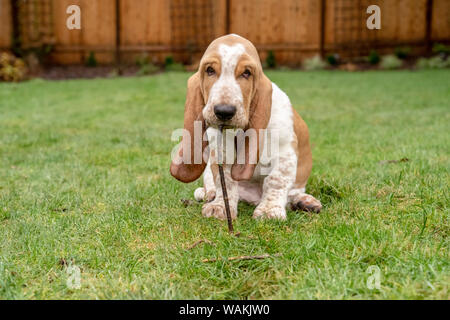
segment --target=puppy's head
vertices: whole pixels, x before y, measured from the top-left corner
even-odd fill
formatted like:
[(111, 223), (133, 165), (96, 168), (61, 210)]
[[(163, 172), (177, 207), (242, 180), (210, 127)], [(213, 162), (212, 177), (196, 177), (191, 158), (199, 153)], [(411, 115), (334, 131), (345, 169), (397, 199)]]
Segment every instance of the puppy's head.
[[(214, 40), (206, 50), (200, 62), (199, 69), (189, 80), (185, 111), (184, 127), (190, 133), (191, 139), (184, 137), (179, 151), (180, 157), (188, 147), (193, 161), (195, 153), (202, 152), (207, 143), (194, 143), (194, 121), (203, 122), (203, 132), (208, 127), (216, 127), (223, 126), (255, 131), (259, 147), (259, 129), (266, 129), (270, 116), (272, 96), (272, 85), (263, 72), (259, 56), (256, 49), (251, 42), (237, 35), (227, 35)], [(201, 164), (172, 163), (171, 172), (174, 177), (183, 182), (190, 182), (196, 180), (202, 173), (206, 165), (204, 159)], [(246, 162), (242, 164), (234, 164), (232, 168), (232, 177), (236, 180), (247, 180), (252, 177), (256, 164), (250, 162), (249, 152), (256, 152), (259, 156), (259, 150), (249, 150), (248, 141), (245, 148), (240, 149)]]

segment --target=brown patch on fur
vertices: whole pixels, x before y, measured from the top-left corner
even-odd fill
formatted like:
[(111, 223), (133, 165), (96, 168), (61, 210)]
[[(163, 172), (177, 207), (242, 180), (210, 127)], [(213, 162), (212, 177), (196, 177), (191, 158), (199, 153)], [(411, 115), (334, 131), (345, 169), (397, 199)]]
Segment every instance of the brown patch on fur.
[(181, 164), (175, 164), (173, 161), (170, 168), (171, 175), (182, 182), (188, 183), (197, 180), (201, 175), (206, 167), (206, 163), (202, 157), (201, 164), (194, 164), (194, 156), (200, 152), (203, 155), (203, 152), (207, 145), (207, 141), (202, 141), (201, 150), (197, 150), (194, 141), (194, 121), (202, 121), (202, 137), (206, 130), (206, 126), (202, 114), (202, 110), (204, 105), (204, 101), (200, 86), (200, 80), (197, 72), (188, 81), (188, 85), (184, 117), (184, 129), (190, 133), (190, 138), (184, 135), (181, 144), (177, 154), (183, 159), (183, 150), (190, 148), (191, 154), (190, 164), (185, 164), (183, 160)]
[(308, 128), (305, 122), (297, 112), (293, 108), (294, 126), (294, 131), (297, 141), (297, 145), (293, 147), (296, 152), (298, 160), (297, 161), (297, 173), (295, 182), (293, 188), (305, 188), (312, 169), (312, 156), (311, 149), (309, 141), (309, 133)]

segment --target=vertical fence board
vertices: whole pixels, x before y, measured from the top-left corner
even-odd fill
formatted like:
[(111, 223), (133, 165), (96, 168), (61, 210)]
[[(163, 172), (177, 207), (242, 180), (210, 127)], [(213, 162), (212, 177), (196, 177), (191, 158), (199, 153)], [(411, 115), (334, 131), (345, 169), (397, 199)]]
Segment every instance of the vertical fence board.
[[(395, 1), (387, 0), (327, 0), (326, 25), (325, 43), (329, 50), (333, 50), (333, 48), (340, 48), (347, 54), (352, 51), (352, 47), (363, 44), (367, 47), (358, 53), (368, 52), (369, 47), (380, 47), (380, 52), (392, 52), (395, 47), (405, 45), (413, 45), (421, 47), (425, 44), (426, 32), (426, 6), (427, 0), (399, 0)], [(366, 24), (367, 18), (371, 15), (366, 13), (367, 7), (372, 4), (379, 5), (381, 12), (381, 30), (371, 30), (367, 29)], [(444, 7), (450, 8), (450, 2), (446, 2), (445, 4), (439, 3)]]
[[(170, 7), (170, 1), (162, 0), (143, 0), (139, 1), (131, 0), (121, 0), (121, 10), (120, 10), (122, 26), (121, 27), (121, 45), (125, 52), (125, 59), (129, 60), (134, 56), (139, 55), (139, 53), (130, 54), (127, 49), (140, 46), (171, 46), (171, 30)], [(152, 59), (156, 62), (161, 62), (166, 54), (160, 53), (151, 53)], [(145, 52), (144, 47), (141, 54)]]
[[(82, 0), (82, 17), (84, 21), (82, 28), (82, 39), (83, 45), (95, 47), (98, 46), (102, 48), (113, 50), (115, 46), (116, 39), (115, 20), (115, 0), (100, 0), (96, 1), (88, 0)], [(114, 52), (103, 53), (94, 51), (96, 59), (99, 63), (110, 63), (114, 61)], [(89, 54), (87, 51), (85, 54)]]
[(400, 0), (396, 18), (399, 27), (398, 35), (397, 39), (401, 42), (416, 41), (422, 41), (425, 39), (426, 31), (426, 4), (427, 0), (415, 0), (414, 5), (411, 5), (411, 0)]
[(226, 20), (227, 8), (227, 0), (216, 0), (218, 1), (213, 1), (214, 17), (213, 18), (215, 23), (214, 24), (214, 33), (215, 37), (218, 37), (226, 34), (227, 32)]
[(433, 2), (432, 19), (431, 38), (438, 41), (450, 39), (450, 1), (446, 0), (434, 0)]
[[(281, 62), (294, 61), (298, 61), (300, 56), (300, 49), (308, 49), (312, 48), (319, 49), (320, 35), (320, 1), (314, 0), (268, 0), (264, 1), (254, 0), (245, 1), (231, 0), (231, 6), (230, 10), (231, 14), (231, 32), (241, 35), (247, 38), (258, 46), (264, 48), (272, 46), (276, 52), (277, 61)], [(266, 56), (263, 51), (262, 57)]]
[[(426, 0), (399, 0), (395, 1), (385, 0), (378, 0), (376, 1), (365, 1), (366, 5), (373, 4), (379, 5), (381, 12), (381, 29), (372, 32), (376, 32), (378, 41), (396, 41), (400, 42), (423, 41), (425, 37), (425, 26)], [(368, 13), (365, 17), (369, 17)]]
[(10, 0), (0, 0), (0, 49), (10, 48), (12, 43), (11, 39), (12, 33), (12, 22)]
[(52, 3), (54, 26), (55, 47), (56, 51), (52, 55), (52, 60), (58, 64), (78, 64), (82, 62), (83, 58), (81, 53), (75, 50), (61, 51), (68, 47), (80, 46), (83, 45), (82, 38), (82, 30), (69, 30), (66, 25), (66, 21), (69, 16), (66, 12), (67, 8), (71, 5), (79, 5), (81, 9), (81, 29), (84, 25), (84, 20), (82, 2), (81, 0), (53, 0)]
[(335, 25), (334, 26), (335, 12), (335, 1), (333, 0), (326, 0), (326, 5), (325, 3), (326, 8), (325, 13), (325, 35), (324, 39), (326, 51), (327, 49), (328, 51), (335, 42), (335, 35), (334, 31)]
[[(114, 0), (102, 0), (98, 1), (80, 0), (53, 0), (54, 31), (56, 52), (51, 56), (56, 63), (82, 63), (90, 52), (87, 50), (83, 50), (83, 47), (91, 47), (96, 59), (98, 63), (111, 63), (113, 60), (113, 53), (105, 51), (114, 49), (115, 43), (115, 4)], [(79, 5), (81, 10), (81, 30), (69, 30), (66, 25), (66, 21), (69, 16), (66, 12), (67, 8), (72, 4)]]
[(138, 2), (134, 0), (122, 0), (121, 5), (122, 33), (122, 45), (126, 46), (129, 45), (171, 45), (170, 1), (162, 0), (142, 0)]

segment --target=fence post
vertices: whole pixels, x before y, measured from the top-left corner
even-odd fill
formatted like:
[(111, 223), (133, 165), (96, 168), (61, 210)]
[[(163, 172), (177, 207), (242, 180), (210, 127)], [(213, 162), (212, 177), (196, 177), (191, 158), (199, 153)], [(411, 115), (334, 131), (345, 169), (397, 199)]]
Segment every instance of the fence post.
[(320, 56), (323, 58), (325, 58), (325, 24), (326, 4), (326, 0), (321, 0), (320, 19)]
[(120, 66), (121, 62), (120, 51), (121, 40), (121, 36), (120, 31), (121, 33), (121, 20), (120, 13), (121, 9), (120, 4), (120, 0), (116, 0), (115, 12), (116, 24), (116, 32), (115, 53), (115, 62), (118, 74), (121, 75), (122, 71)]
[(432, 29), (432, 18), (433, 0), (427, 0), (426, 5), (426, 30), (425, 34), (426, 50), (427, 54), (431, 54), (432, 48), (432, 41), (431, 37)]
[(230, 22), (231, 16), (231, 11), (230, 13), (231, 7), (231, 0), (226, 0), (225, 3), (225, 9), (226, 13), (225, 22), (225, 28), (226, 34), (230, 34), (231, 30), (230, 29), (231, 20)]
[(12, 29), (11, 50), (15, 55), (20, 56), (22, 52), (21, 47), (20, 25), (19, 14), (19, 6), (18, 1), (12, 0), (10, 0), (11, 5)]

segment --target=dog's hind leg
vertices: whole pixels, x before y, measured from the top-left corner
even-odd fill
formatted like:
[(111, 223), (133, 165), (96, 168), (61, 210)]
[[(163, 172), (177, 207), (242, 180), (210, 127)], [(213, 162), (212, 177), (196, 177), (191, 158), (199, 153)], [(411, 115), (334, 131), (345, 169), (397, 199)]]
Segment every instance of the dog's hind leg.
[(296, 210), (319, 213), (322, 208), (321, 202), (315, 198), (311, 195), (305, 193), (305, 188), (294, 188), (289, 191), (288, 196), (288, 203), (291, 209), (295, 211)]
[(312, 156), (309, 138), (309, 134), (307, 125), (294, 109), (294, 115), (296, 119), (294, 126), (297, 142), (297, 169), (295, 182), (288, 194), (288, 204), (292, 210), (299, 210), (319, 213), (322, 208), (320, 201), (305, 192), (306, 185), (312, 169)]

